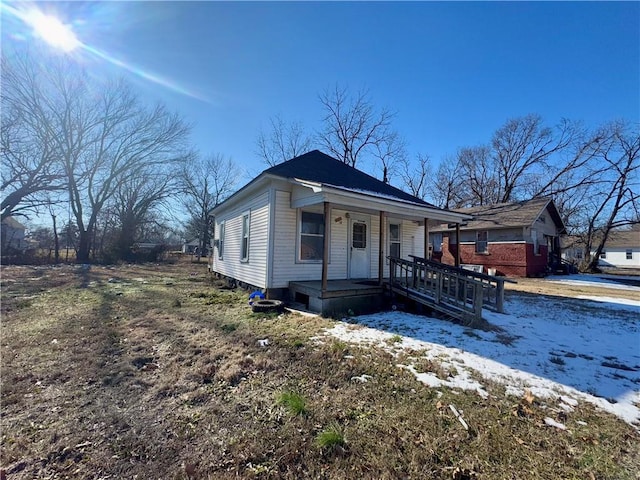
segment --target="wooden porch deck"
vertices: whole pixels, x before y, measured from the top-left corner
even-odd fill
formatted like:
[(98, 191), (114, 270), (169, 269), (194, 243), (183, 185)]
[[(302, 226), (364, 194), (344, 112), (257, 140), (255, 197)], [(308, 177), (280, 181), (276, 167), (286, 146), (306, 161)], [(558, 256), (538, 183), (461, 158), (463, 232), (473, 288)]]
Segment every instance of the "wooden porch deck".
[(292, 301), (303, 304), (309, 309), (330, 316), (342, 315), (348, 312), (355, 314), (367, 313), (381, 310), (389, 293), (407, 298), (470, 324), (482, 320), (483, 308), (499, 312), (503, 312), (504, 298), (504, 282), (508, 280), (434, 262), (417, 257), (407, 260), (389, 256), (391, 277), (383, 279), (382, 284), (376, 279), (332, 280), (326, 282), (326, 289), (322, 291), (322, 281), (292, 281), (289, 285), (289, 292)]

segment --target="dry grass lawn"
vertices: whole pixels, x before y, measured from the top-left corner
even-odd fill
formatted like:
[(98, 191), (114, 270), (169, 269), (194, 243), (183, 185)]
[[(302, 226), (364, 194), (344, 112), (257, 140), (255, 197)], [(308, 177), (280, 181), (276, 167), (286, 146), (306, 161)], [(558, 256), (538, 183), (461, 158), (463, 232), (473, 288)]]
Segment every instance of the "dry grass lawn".
[[(585, 404), (575, 413), (587, 422), (570, 432), (544, 426), (550, 406), (536, 399), (507, 397), (500, 386), (492, 386), (486, 400), (471, 392), (427, 388), (400, 367), (389, 354), (374, 349), (362, 350), (338, 341), (321, 343), (311, 339), (332, 321), (290, 314), (277, 317), (252, 314), (247, 304), (247, 292), (222, 289), (208, 278), (205, 264), (177, 263), (173, 264), (83, 268), (72, 266), (54, 268), (2, 267), (1, 456), (2, 479), (60, 478), (97, 479), (353, 478), (517, 479), (637, 479), (640, 468), (640, 434), (630, 426)], [(467, 431), (449, 407), (451, 403), (464, 413)], [(436, 364), (421, 367), (438, 371)]]

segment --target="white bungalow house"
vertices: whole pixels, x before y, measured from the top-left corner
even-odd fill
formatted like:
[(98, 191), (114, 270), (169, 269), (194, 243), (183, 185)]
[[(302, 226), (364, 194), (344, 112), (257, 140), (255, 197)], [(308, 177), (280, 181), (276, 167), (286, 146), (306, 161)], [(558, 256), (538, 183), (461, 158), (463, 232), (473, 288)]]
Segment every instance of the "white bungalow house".
[[(598, 260), (598, 266), (606, 268), (640, 268), (640, 225), (636, 224), (629, 230), (615, 230), (610, 233)], [(579, 264), (583, 259), (585, 245), (579, 237), (572, 236), (567, 238), (563, 246), (563, 258), (567, 261), (572, 263)], [(595, 248), (591, 252), (591, 256), (595, 255)]]
[(445, 223), (459, 223), (467, 219), (466, 215), (441, 209), (372, 177), (319, 151), (315, 150), (267, 169), (210, 212), (215, 218), (211, 270), (215, 275), (265, 291), (267, 298), (293, 300), (304, 303), (310, 309), (328, 314), (350, 309), (357, 312), (376, 308), (381, 303), (383, 278), (389, 275), (388, 254), (406, 259), (411, 255), (424, 256), (429, 227)]

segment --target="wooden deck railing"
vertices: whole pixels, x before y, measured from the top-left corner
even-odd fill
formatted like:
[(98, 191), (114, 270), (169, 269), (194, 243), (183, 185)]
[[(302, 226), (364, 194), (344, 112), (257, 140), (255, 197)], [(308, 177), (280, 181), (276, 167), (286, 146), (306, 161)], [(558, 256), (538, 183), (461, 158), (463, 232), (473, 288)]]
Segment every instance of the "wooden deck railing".
[(388, 257), (390, 262), (390, 286), (395, 291), (427, 304), (431, 304), (435, 308), (462, 318), (481, 319), (483, 307), (498, 312), (503, 312), (504, 304), (504, 279), (454, 267), (417, 257), (411, 255), (411, 260), (407, 260), (396, 257)]

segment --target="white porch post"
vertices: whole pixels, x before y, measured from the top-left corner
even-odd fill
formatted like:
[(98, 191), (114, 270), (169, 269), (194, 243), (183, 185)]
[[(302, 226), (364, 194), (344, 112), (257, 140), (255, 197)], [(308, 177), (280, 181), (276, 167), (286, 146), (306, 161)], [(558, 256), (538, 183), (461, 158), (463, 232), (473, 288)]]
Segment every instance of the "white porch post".
[(456, 222), (456, 243), (457, 241), (456, 247), (455, 266), (458, 267), (460, 266), (461, 258), (461, 249), (460, 228), (460, 224)]
[(384, 267), (384, 262), (385, 226), (385, 212), (380, 210), (379, 215), (379, 224), (380, 222), (379, 231), (379, 248), (378, 271), (378, 284), (381, 285), (383, 284)]
[(322, 269), (321, 290), (321, 295), (323, 299), (327, 289), (328, 265), (330, 238), (329, 228), (330, 224), (330, 216), (331, 208), (329, 202), (324, 202), (324, 226), (323, 249)]
[(429, 235), (428, 218), (424, 218), (424, 250), (423, 254), (425, 259), (430, 260), (431, 260), (431, 256), (429, 254)]

